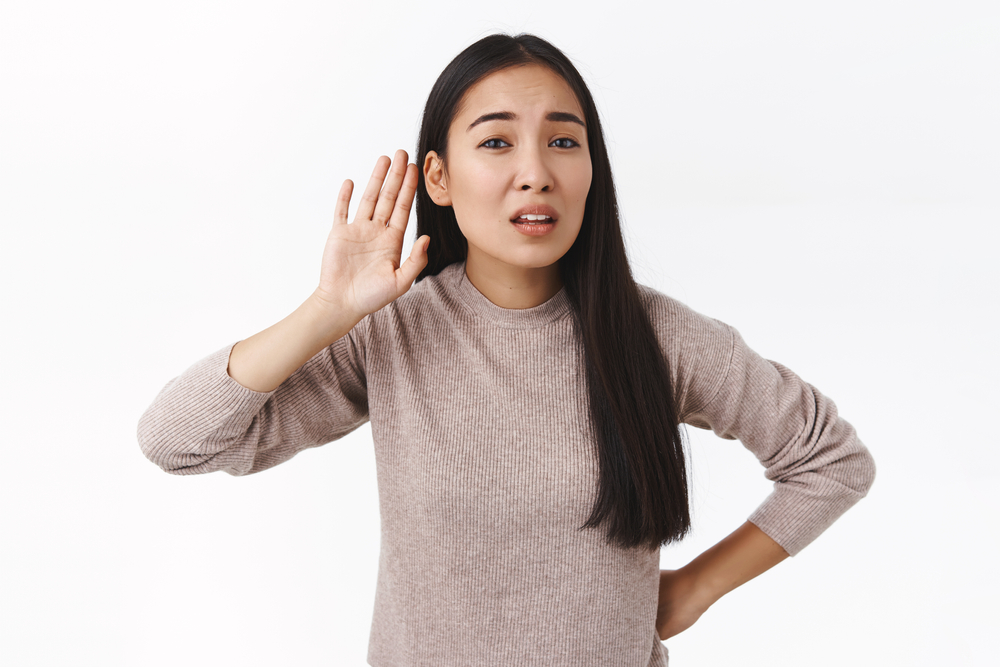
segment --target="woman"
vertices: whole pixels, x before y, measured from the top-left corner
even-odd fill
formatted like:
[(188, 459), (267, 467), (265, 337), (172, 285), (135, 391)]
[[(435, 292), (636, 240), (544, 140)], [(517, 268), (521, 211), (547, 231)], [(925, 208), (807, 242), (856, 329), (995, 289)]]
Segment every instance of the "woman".
[[(467, 48), (440, 74), (425, 108), (416, 164), (407, 164), (406, 152), (379, 159), (351, 224), (347, 220), (353, 183), (343, 183), (324, 254), (319, 286), (297, 310), (274, 326), (205, 357), (168, 384), (140, 420), (139, 439), (145, 455), (169, 472), (250, 474), (283, 462), (303, 449), (338, 439), (370, 419), (376, 454), (382, 528), (380, 567), (368, 657), (371, 665), (667, 665), (664, 640), (684, 630), (721, 596), (802, 549), (867, 492), (875, 475), (872, 457), (831, 401), (782, 365), (765, 360), (746, 347), (736, 330), (633, 280), (624, 249), (609, 162), (594, 101), (578, 72), (559, 50), (538, 37), (492, 35)], [(659, 546), (681, 539), (691, 527), (681, 423), (710, 429), (723, 438), (738, 439), (760, 459), (776, 488), (744, 525), (679, 571), (659, 571)], [(415, 195), (418, 238), (401, 266), (402, 241)]]

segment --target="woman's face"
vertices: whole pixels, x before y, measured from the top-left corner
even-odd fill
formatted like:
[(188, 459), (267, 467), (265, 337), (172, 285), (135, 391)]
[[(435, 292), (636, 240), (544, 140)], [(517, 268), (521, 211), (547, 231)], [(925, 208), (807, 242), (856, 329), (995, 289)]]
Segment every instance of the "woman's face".
[[(459, 226), (468, 243), (467, 268), (510, 278), (524, 273), (523, 269), (557, 268), (557, 262), (573, 244), (580, 230), (592, 177), (592, 170), (583, 111), (569, 84), (548, 68), (531, 65), (502, 70), (485, 77), (467, 91), (449, 130), (447, 150), (444, 164), (436, 153), (430, 151), (423, 167), (429, 195), (440, 206), (452, 205)], [(512, 222), (525, 214), (550, 216), (553, 222), (538, 228)]]

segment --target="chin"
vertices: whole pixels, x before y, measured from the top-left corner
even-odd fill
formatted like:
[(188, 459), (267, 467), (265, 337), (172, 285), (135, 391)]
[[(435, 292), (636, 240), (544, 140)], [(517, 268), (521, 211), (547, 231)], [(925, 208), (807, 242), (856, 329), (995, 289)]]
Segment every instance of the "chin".
[(523, 254), (519, 256), (499, 260), (511, 265), (526, 269), (539, 269), (548, 267), (558, 263), (561, 258), (565, 253), (559, 254), (550, 251), (544, 253), (532, 252)]

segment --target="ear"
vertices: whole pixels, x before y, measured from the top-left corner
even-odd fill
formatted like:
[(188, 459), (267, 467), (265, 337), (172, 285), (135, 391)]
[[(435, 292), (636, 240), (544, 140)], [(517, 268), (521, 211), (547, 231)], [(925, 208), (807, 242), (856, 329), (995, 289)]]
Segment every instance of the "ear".
[(426, 156), (423, 167), (424, 180), (428, 194), (434, 203), (440, 206), (448, 206), (452, 205), (452, 201), (447, 189), (447, 175), (445, 172), (443, 159), (434, 151), (429, 151)]

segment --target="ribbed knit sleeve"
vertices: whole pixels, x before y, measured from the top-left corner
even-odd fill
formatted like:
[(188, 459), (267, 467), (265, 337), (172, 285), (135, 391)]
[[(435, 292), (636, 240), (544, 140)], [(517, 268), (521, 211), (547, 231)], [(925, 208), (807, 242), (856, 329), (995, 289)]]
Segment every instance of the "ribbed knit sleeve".
[(703, 315), (661, 294), (653, 298), (652, 314), (667, 320), (658, 327), (665, 347), (669, 352), (680, 407), (679, 418), (683, 423), (710, 430), (724, 439), (738, 439), (764, 465), (766, 477), (775, 482), (773, 491), (748, 519), (794, 556), (817, 537), (870, 490), (875, 474), (875, 461), (850, 424), (839, 416), (835, 403), (782, 364), (764, 359), (748, 347), (734, 327)]
[(288, 460), (301, 450), (335, 440), (353, 431), (368, 420), (368, 401), (365, 374), (365, 349), (369, 320), (367, 316), (345, 336), (315, 355), (273, 391), (264, 393), (248, 389), (229, 376), (227, 368), (233, 343), (203, 358), (166, 384), (140, 419), (137, 434), (142, 453), (167, 472), (180, 475), (204, 473), (221, 470), (233, 475), (244, 475), (258, 472)]

